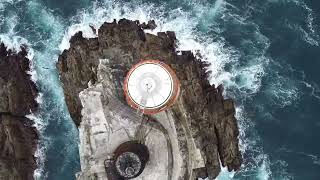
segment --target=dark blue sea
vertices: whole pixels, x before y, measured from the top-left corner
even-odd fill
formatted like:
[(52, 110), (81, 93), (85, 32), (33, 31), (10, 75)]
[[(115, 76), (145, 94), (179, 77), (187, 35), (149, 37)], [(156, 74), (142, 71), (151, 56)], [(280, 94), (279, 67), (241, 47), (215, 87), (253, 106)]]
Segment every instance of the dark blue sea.
[(58, 77), (55, 65), (59, 54), (69, 47), (69, 38), (78, 31), (83, 31), (86, 38), (94, 37), (89, 26), (99, 27), (103, 22), (123, 18), (144, 21), (154, 19), (159, 26), (154, 32), (170, 30), (175, 31), (179, 42), (179, 50), (200, 51), (204, 57), (203, 60), (211, 63), (211, 83), (225, 85), (225, 96), (236, 99), (237, 117), (240, 129), (240, 147), (243, 154), (244, 163), (240, 171), (229, 173), (224, 169), (217, 179), (222, 180), (234, 179), (239, 180), (320, 180), (320, 0), (314, 0), (149, 0), (125, 0), (121, 1), (113, 0), (98, 1), (82, 0), (0, 0), (0, 40), (17, 52), (22, 43), (28, 46), (29, 57), (32, 61), (32, 77), (36, 81), (41, 93), (37, 100), (42, 104), (39, 113), (30, 115), (41, 134), (39, 148), (37, 152), (39, 168), (35, 173), (36, 179), (60, 180), (74, 180), (76, 172), (80, 170), (78, 147), (78, 132), (69, 115), (63, 97), (63, 92)]

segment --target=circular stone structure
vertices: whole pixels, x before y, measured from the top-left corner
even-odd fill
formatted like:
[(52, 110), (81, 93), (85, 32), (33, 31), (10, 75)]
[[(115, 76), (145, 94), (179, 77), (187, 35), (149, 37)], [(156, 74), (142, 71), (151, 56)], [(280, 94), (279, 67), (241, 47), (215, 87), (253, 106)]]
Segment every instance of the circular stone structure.
[(116, 160), (115, 164), (117, 169), (117, 172), (123, 177), (128, 178), (132, 178), (136, 176), (139, 172), (141, 168), (141, 163), (140, 159), (138, 155), (132, 152), (126, 152), (122, 154), (116, 159)]
[(130, 141), (120, 145), (115, 151), (114, 154), (114, 166), (117, 174), (121, 177), (127, 179), (131, 179), (139, 176), (143, 171), (147, 162), (149, 159), (149, 153), (148, 149), (145, 145), (138, 143), (134, 141)]
[(136, 109), (140, 109), (145, 114), (154, 114), (164, 110), (171, 106), (176, 100), (179, 94), (180, 88), (179, 81), (175, 73), (168, 65), (161, 61), (157, 60), (142, 60), (137, 64), (132, 67), (128, 73), (125, 79), (124, 86), (124, 91), (128, 104), (132, 107)]

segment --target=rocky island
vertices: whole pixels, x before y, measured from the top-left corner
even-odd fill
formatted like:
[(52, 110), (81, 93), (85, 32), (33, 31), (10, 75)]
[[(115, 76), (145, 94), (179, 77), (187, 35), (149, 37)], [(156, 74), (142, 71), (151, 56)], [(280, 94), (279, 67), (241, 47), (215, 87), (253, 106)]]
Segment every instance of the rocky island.
[[(123, 19), (109, 23), (105, 22), (98, 30), (92, 28), (98, 37), (85, 39), (80, 31), (70, 39), (70, 48), (60, 55), (57, 65), (67, 105), (72, 118), (79, 129), (80, 139), (79, 149), (81, 162), (81, 171), (76, 176), (78, 180), (101, 179), (119, 180), (123, 179), (184, 180), (193, 180), (199, 178), (215, 179), (221, 170), (221, 166), (226, 167), (230, 171), (240, 169), (242, 159), (238, 144), (238, 129), (233, 100), (223, 98), (223, 86), (209, 85), (207, 68), (209, 64), (198, 59), (189, 51), (177, 52), (176, 47), (177, 40), (174, 32), (160, 32), (156, 35), (145, 33), (144, 29), (152, 29), (156, 26), (153, 21), (141, 24), (137, 21)], [(146, 114), (129, 106), (124, 93), (124, 82), (127, 74), (132, 67), (143, 60), (151, 59), (159, 60), (164, 63), (174, 71), (179, 81), (179, 95), (171, 107), (157, 113)]]
[(26, 49), (22, 47), (20, 52), (16, 53), (11, 50), (6, 48), (1, 42), (0, 47), (0, 180), (29, 180), (33, 179), (34, 171), (36, 168), (36, 160), (34, 155), (37, 147), (38, 135), (37, 131), (30, 119), (25, 117), (32, 112), (36, 112), (38, 107), (36, 100), (38, 91), (35, 85), (31, 80), (31, 76), (26, 72), (30, 70), (30, 64), (29, 59), (25, 58), (27, 54)]

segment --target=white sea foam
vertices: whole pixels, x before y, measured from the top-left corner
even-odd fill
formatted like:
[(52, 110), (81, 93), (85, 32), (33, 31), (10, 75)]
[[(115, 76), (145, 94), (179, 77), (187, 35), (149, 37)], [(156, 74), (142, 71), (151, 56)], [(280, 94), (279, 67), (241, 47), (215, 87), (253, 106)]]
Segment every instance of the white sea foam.
[[(30, 61), (30, 70), (26, 72), (31, 75), (31, 79), (35, 84), (37, 80), (37, 73), (35, 69), (34, 62), (34, 51), (31, 47), (31, 46), (26, 39), (19, 37), (14, 36), (12, 37), (11, 38), (9, 34), (3, 35), (3, 33), (0, 37), (1, 41), (8, 47), (6, 48), (12, 49), (17, 53), (21, 50), (20, 46), (25, 45), (27, 48), (27, 53), (28, 51), (27, 57)], [(39, 115), (35, 114), (31, 113), (31, 114), (25, 116), (33, 122), (35, 127), (36, 127), (37, 131), (41, 133), (44, 129), (45, 125), (42, 121), (38, 116)], [(35, 153), (35, 156), (37, 160), (37, 164), (39, 164), (43, 163), (45, 159), (44, 152), (45, 146), (40, 145), (40, 141), (38, 145), (37, 144), (37, 149)], [(40, 175), (43, 171), (43, 166), (37, 166), (39, 167), (35, 170), (34, 175), (35, 179), (39, 179)], [(36, 98), (36, 102), (40, 104), (42, 103), (42, 95), (43, 94), (39, 93)], [(5, 41), (2, 41), (4, 37)]]
[(303, 40), (311, 45), (315, 46), (319, 46), (319, 43), (317, 39), (316, 40), (317, 36), (315, 36), (315, 32), (313, 32), (311, 31), (315, 31), (311, 28), (313, 27), (310, 25), (309, 26), (311, 32), (310, 32), (306, 32), (308, 31), (304, 29), (301, 25), (295, 24), (288, 24), (287, 26), (294, 31), (299, 33), (302, 40)]
[[(197, 26), (201, 25), (201, 28), (207, 29), (211, 28), (207, 24), (214, 21), (216, 16), (222, 13), (231, 16), (242, 24), (246, 23), (247, 17), (242, 17), (237, 14), (232, 14), (226, 10), (226, 6), (237, 8), (221, 0), (217, 0), (213, 7), (198, 4), (194, 1), (187, 1), (193, 5), (192, 13), (184, 11), (182, 8), (172, 9), (165, 13), (164, 7), (158, 7), (148, 4), (136, 4), (132, 3), (128, 4), (116, 3), (107, 1), (103, 4), (95, 3), (92, 9), (88, 9), (81, 12), (73, 19), (74, 24), (64, 31), (64, 28), (59, 19), (57, 19), (44, 8), (41, 13), (45, 16), (33, 21), (44, 24), (42, 25), (50, 24), (54, 27), (47, 27), (52, 30), (52, 35), (49, 41), (51, 45), (48, 46), (46, 51), (34, 53), (39, 62), (36, 67), (52, 67), (57, 58), (56, 49), (61, 33), (65, 34), (59, 46), (60, 52), (70, 47), (69, 40), (77, 31), (82, 31), (85, 38), (97, 37), (90, 27), (90, 25), (97, 29), (106, 21), (110, 22), (117, 19), (125, 18), (142, 22), (146, 22), (152, 19), (156, 20), (158, 26), (154, 31), (146, 30), (146, 32), (155, 34), (160, 31), (175, 30), (179, 43), (178, 50), (191, 50), (194, 52), (200, 52), (203, 56), (203, 60), (207, 61), (211, 63), (210, 70), (212, 71), (210, 81), (213, 84), (224, 84), (227, 90), (225, 95), (236, 97), (230, 90), (235, 89), (240, 92), (239, 98), (243, 98), (249, 95), (253, 95), (259, 91), (262, 85), (261, 80), (265, 75), (266, 67), (269, 63), (269, 59), (263, 56), (265, 50), (261, 50), (261, 56), (255, 57), (254, 61), (249, 62), (244, 66), (240, 66), (239, 61), (240, 57), (236, 49), (226, 47), (223, 40), (214, 41), (210, 38), (204, 39), (201, 34), (197, 31)], [(236, 115), (239, 123), (240, 133), (240, 148), (243, 153), (254, 161), (249, 163), (245, 162), (240, 173), (246, 174), (246, 172), (256, 168), (259, 173), (258, 179), (265, 179), (270, 177), (269, 161), (267, 155), (265, 155), (260, 145), (258, 136), (248, 138), (248, 132), (255, 128), (254, 122), (249, 119), (242, 105), (238, 104)], [(52, 83), (47, 83), (49, 89), (54, 90), (55, 97), (61, 96), (62, 92), (59, 84), (53, 76), (49, 76), (41, 68), (37, 71), (41, 72), (38, 78), (42, 81), (49, 81)], [(280, 91), (271, 88), (271, 93), (275, 93), (275, 99), (281, 98), (288, 93), (285, 85), (280, 81), (275, 82), (274, 87), (280, 86)], [(219, 180), (232, 178), (234, 173), (229, 173), (224, 168), (219, 176)], [(43, 8), (38, 4), (31, 1), (28, 5), (32, 11)], [(295, 93), (289, 93), (290, 94), (285, 101), (294, 98)], [(47, 120), (40, 119), (42, 124), (41, 128), (46, 126)], [(44, 172), (40, 169), (35, 172), (35, 176), (40, 175)], [(226, 72), (225, 68), (229, 64), (233, 67)], [(261, 42), (268, 43), (265, 38), (261, 36)], [(43, 153), (38, 153), (40, 158), (44, 159)], [(255, 31), (256, 35), (262, 35), (259, 31)], [(42, 147), (49, 147), (49, 144), (43, 144)], [(255, 150), (256, 154), (247, 153)], [(50, 139), (46, 139), (46, 143), (50, 143)], [(41, 95), (37, 101), (41, 102)], [(11, 28), (13, 33), (15, 28)], [(56, 123), (66, 123), (60, 121)], [(9, 42), (15, 42), (10, 40)], [(15, 46), (16, 48), (21, 46)]]
[[(30, 69), (27, 73), (31, 75), (31, 80), (37, 83), (40, 81), (47, 81), (51, 79), (44, 77), (45, 72), (39, 71), (39, 66), (46, 66), (47, 59), (55, 58), (56, 56), (47, 52), (46, 53), (38, 52), (32, 49), (32, 44), (25, 38), (17, 34), (16, 30), (16, 26), (19, 22), (19, 17), (17, 16), (17, 12), (12, 12), (9, 17), (6, 17), (1, 23), (1, 27), (6, 27), (4, 32), (0, 35), (0, 41), (4, 43), (8, 49), (10, 49), (17, 53), (21, 51), (21, 46), (25, 47), (28, 53), (27, 57), (30, 61)], [(47, 127), (48, 121), (41, 116), (41, 114), (34, 114), (32, 113), (26, 116), (26, 117), (33, 121), (36, 128), (40, 135), (36, 152), (35, 151), (35, 156), (37, 160), (37, 168), (34, 173), (34, 179), (41, 179), (45, 177), (44, 170), (45, 155), (46, 149), (50, 144), (51, 140), (47, 137), (43, 136), (44, 131)], [(33, 1), (29, 1), (27, 4), (26, 10), (36, 14), (36, 12), (41, 11), (42, 17), (37, 16), (33, 14), (32, 18), (40, 18), (33, 21), (37, 23), (42, 23), (41, 27), (52, 29), (56, 31), (55, 35), (60, 37), (62, 33), (58, 30), (62, 29), (59, 22), (55, 22), (52, 20), (56, 19), (48, 13), (46, 9), (39, 4)], [(40, 92), (36, 98), (37, 104), (38, 102), (40, 106), (40, 110), (43, 105), (43, 94)], [(53, 51), (55, 50), (53, 41), (47, 45), (50, 46), (49, 51)], [(9, 4), (17, 3), (18, 1), (9, 1), (5, 2), (0, 2), (5, 5)], [(53, 37), (53, 40), (59, 41), (59, 37)], [(51, 66), (56, 61), (49, 61)], [(57, 83), (53, 83), (57, 86), (60, 85)], [(40, 74), (37, 72), (38, 70)]]
[(296, 5), (301, 7), (305, 10), (307, 14), (305, 22), (307, 23), (307, 27), (305, 29), (302, 27), (298, 25), (293, 25), (298, 32), (301, 32), (301, 36), (303, 40), (310, 44), (310, 45), (319, 46), (319, 42), (320, 38), (318, 33), (316, 30), (314, 20), (314, 13), (312, 9), (303, 1), (299, 0), (292, 0)]
[[(233, 57), (233, 50), (224, 48), (223, 42), (213, 42), (210, 38), (205, 41), (200, 41), (198, 38), (199, 34), (196, 33), (196, 27), (202, 18), (202, 15), (208, 15), (201, 12), (195, 16), (194, 16), (189, 13), (184, 11), (180, 8), (171, 10), (168, 16), (164, 17), (163, 7), (156, 7), (152, 5), (144, 4), (135, 6), (124, 4), (114, 4), (110, 2), (106, 2), (102, 7), (100, 4), (95, 4), (92, 10), (83, 11), (78, 17), (79, 21), (68, 28), (60, 45), (60, 50), (68, 49), (70, 46), (69, 41), (72, 36), (79, 31), (83, 31), (83, 35), (87, 38), (96, 36), (88, 25), (90, 25), (98, 29), (105, 21), (110, 22), (114, 19), (118, 19), (125, 18), (133, 20), (138, 20), (141, 22), (147, 22), (148, 20), (155, 19), (158, 26), (154, 31), (146, 30), (147, 33), (155, 34), (161, 31), (175, 31), (178, 41), (178, 51), (182, 50), (190, 50), (196, 53), (199, 51), (204, 57), (204, 59), (212, 64), (210, 70), (212, 71), (211, 76), (211, 83), (216, 84), (227, 83), (225, 82), (233, 83), (229, 80), (235, 75), (223, 70), (225, 64), (237, 61)], [(239, 73), (246, 73), (247, 76), (253, 74), (250, 78), (256, 78), (254, 82), (246, 85), (247, 88), (251, 88), (258, 89), (258, 87), (253, 87), (259, 85), (258, 81), (259, 75), (254, 75), (256, 74), (260, 74), (261, 69), (258, 64), (254, 66), (244, 69)], [(214, 7), (210, 12), (212, 17), (219, 8), (223, 6), (223, 1), (218, 1)], [(197, 7), (194, 9), (208, 8), (203, 6)], [(235, 71), (232, 73), (239, 72), (240, 71)]]
[(75, 35), (77, 32), (82, 31), (84, 39), (85, 38), (93, 38), (97, 36), (90, 27), (91, 24), (85, 24), (87, 25), (79, 24), (75, 24), (68, 28), (69, 29), (65, 32), (65, 36), (64, 36), (62, 41), (60, 45), (59, 44), (59, 48), (61, 52), (66, 49), (68, 49), (70, 48), (70, 44), (69, 41), (73, 35)]
[(13, 4), (23, 1), (21, 0), (1, 0), (0, 3), (0, 11), (4, 9), (7, 5), (15, 5)]
[[(205, 40), (200, 40), (201, 35), (196, 32), (197, 25), (204, 19), (213, 20), (216, 14), (222, 11), (225, 5), (224, 1), (218, 0), (212, 10), (211, 8), (195, 4), (194, 10), (196, 15), (184, 11), (180, 8), (171, 10), (168, 16), (164, 16), (163, 7), (157, 7), (148, 4), (136, 5), (132, 6), (127, 4), (115, 4), (107, 2), (102, 5), (95, 4), (92, 10), (83, 11), (75, 18), (77, 22), (65, 31), (65, 35), (59, 47), (61, 51), (70, 47), (69, 40), (77, 31), (82, 31), (85, 38), (95, 37), (96, 35), (89, 26), (90, 25), (97, 29), (106, 21), (113, 21), (113, 19), (127, 18), (133, 20), (139, 20), (146, 23), (148, 20), (155, 19), (158, 26), (154, 31), (146, 31), (146, 32), (155, 34), (160, 31), (166, 31), (168, 30), (175, 31), (179, 42), (178, 50), (192, 50), (194, 53), (199, 51), (204, 56), (204, 60), (212, 64), (210, 70), (212, 71), (210, 81), (214, 84), (225, 84), (227, 88), (235, 87), (241, 89), (245, 92), (248, 90), (252, 93), (257, 92), (260, 86), (260, 80), (264, 70), (263, 66), (258, 63), (241, 69), (234, 68), (234, 70), (228, 72), (224, 71), (225, 65), (232, 62), (236, 64), (239, 58), (235, 55), (235, 50), (229, 48), (225, 48), (223, 41), (215, 42), (209, 38)], [(245, 136), (246, 132), (250, 130), (247, 126), (251, 127), (245, 119), (240, 113), (240, 138), (241, 149), (243, 152), (256, 145), (252, 140), (248, 140)], [(53, 18), (49, 14), (44, 11), (45, 18), (40, 18), (37, 22), (45, 24), (49, 22), (41, 22), (45, 19), (49, 20), (50, 24), (55, 25), (53, 34), (58, 36), (61, 31), (61, 24)], [(53, 59), (57, 56), (51, 52), (55, 48), (50, 46), (48, 51), (35, 56), (41, 60), (48, 59)], [(44, 161), (44, 148), (49, 146), (50, 140), (45, 140), (46, 144), (42, 144), (40, 149), (38, 147), (37, 154), (38, 160), (40, 164)], [(224, 167), (218, 179), (225, 179), (232, 178), (234, 173), (228, 173)], [(41, 130), (45, 128), (47, 124), (46, 120), (33, 118), (40, 123), (37, 128)], [(35, 171), (35, 177), (39, 178), (44, 175), (41, 167)], [(39, 9), (39, 5), (31, 1), (28, 5), (33, 9)], [(233, 78), (240, 76), (242, 80), (242, 84), (237, 84)], [(261, 170), (262, 175), (268, 168), (264, 165)], [(54, 47), (55, 40), (60, 38), (52, 36), (52, 43)], [(14, 43), (14, 49), (20, 48), (19, 43)], [(40, 79), (47, 78), (41, 74)], [(41, 102), (41, 95), (37, 101)], [(41, 62), (45, 65), (47, 60)], [(61, 92), (56, 94), (61, 95)], [(198, 11), (202, 9), (205, 11)], [(9, 28), (13, 30), (15, 28)]]
[[(264, 57), (260, 57), (259, 61), (249, 64), (245, 67), (236, 66), (239, 58), (235, 49), (225, 47), (223, 41), (214, 41), (209, 38), (201, 41), (201, 36), (196, 29), (201, 20), (209, 18), (213, 20), (218, 13), (223, 13), (224, 9), (226, 5), (225, 1), (219, 0), (211, 9), (205, 6), (198, 5), (194, 4), (194, 14), (184, 11), (180, 8), (174, 9), (168, 12), (168, 15), (164, 15), (163, 7), (158, 7), (148, 4), (122, 4), (109, 2), (105, 2), (103, 5), (99, 4), (95, 4), (91, 10), (83, 11), (78, 17), (79, 21), (67, 29), (60, 47), (61, 51), (70, 47), (69, 40), (76, 32), (83, 31), (84, 37), (88, 38), (96, 36), (88, 25), (91, 25), (97, 29), (106, 21), (110, 22), (117, 19), (125, 18), (142, 22), (146, 22), (154, 18), (158, 26), (154, 31), (146, 30), (147, 33), (155, 34), (160, 31), (175, 31), (178, 41), (178, 51), (183, 50), (190, 50), (201, 53), (204, 60), (211, 63), (210, 71), (212, 71), (210, 81), (213, 84), (223, 84), (228, 88), (237, 88), (244, 93), (252, 94), (258, 92), (261, 85), (261, 78), (264, 76), (265, 66), (268, 62)], [(240, 147), (243, 154), (248, 150), (255, 151), (259, 151), (260, 156), (248, 155), (253, 159), (254, 163), (250, 168), (243, 167), (243, 172), (255, 168), (259, 171), (260, 176), (259, 179), (266, 179), (270, 175), (269, 163), (268, 159), (259, 146), (254, 138), (249, 139), (245, 136), (255, 124), (247, 120), (244, 112), (244, 108), (241, 106), (237, 108), (237, 119), (239, 120), (240, 136)], [(234, 173), (230, 173), (223, 167), (222, 172), (219, 176), (219, 180), (230, 179), (233, 177)], [(230, 71), (225, 71), (224, 68), (229, 63), (234, 63), (234, 68)], [(234, 80), (238, 76), (241, 80), (240, 84)]]
[[(31, 44), (25, 39), (19, 36), (15, 36), (10, 33), (5, 33), (7, 34), (1, 34), (0, 37), (1, 42), (3, 42), (7, 48), (12, 50), (17, 53), (21, 51), (21, 45), (26, 46), (28, 52), (27, 57), (30, 61), (30, 70), (26, 72), (31, 75), (31, 80), (36, 83), (37, 79), (37, 73), (35, 69), (34, 60), (34, 51), (31, 47)], [(30, 114), (26, 116), (27, 118), (34, 122), (34, 126), (36, 127), (37, 131), (41, 133), (43, 131), (44, 127), (45, 126), (40, 118), (35, 114)], [(37, 158), (37, 164), (41, 164), (44, 160), (44, 148), (46, 147), (39, 144), (38, 143), (37, 148), (37, 149), (35, 153), (35, 157)], [(35, 179), (39, 179), (40, 175), (43, 171), (42, 166), (37, 166), (39, 167), (35, 170), (34, 175)], [(36, 98), (37, 103), (41, 104), (42, 102), (42, 95), (43, 94), (39, 93)]]
[[(42, 30), (49, 33), (50, 36), (44, 39), (45, 48), (41, 51), (36, 51), (34, 54), (34, 65), (38, 74), (38, 84), (41, 85), (43, 91), (38, 96), (37, 100), (40, 104), (40, 113), (35, 121), (39, 121), (38, 129), (40, 133), (39, 147), (36, 154), (37, 158), (38, 169), (34, 173), (35, 179), (46, 179), (47, 177), (48, 169), (44, 169), (44, 163), (47, 157), (46, 156), (47, 151), (54, 149), (53, 144), (63, 137), (66, 147), (58, 150), (66, 159), (59, 159), (61, 162), (61, 170), (70, 163), (68, 161), (69, 159), (77, 156), (72, 154), (77, 147), (76, 138), (77, 140), (77, 132), (75, 126), (65, 108), (63, 93), (58, 79), (54, 70), (55, 69), (59, 51), (58, 47), (65, 29), (63, 22), (60, 18), (52, 14), (51, 10), (46, 8), (40, 3), (36, 1), (27, 2), (26, 10), (31, 13), (30, 18), (34, 25), (41, 28), (40, 31)], [(51, 128), (52, 127), (61, 128), (61, 133), (56, 135), (48, 134), (47, 127)], [(50, 96), (52, 98), (44, 97), (43, 92), (46, 96)], [(59, 116), (55, 115), (59, 113)], [(56, 116), (53, 119), (52, 116)], [(37, 15), (41, 14), (41, 16)]]
[[(43, 173), (43, 168), (42, 164), (45, 160), (45, 148), (47, 147), (42, 144), (41, 145), (41, 141), (40, 140), (37, 146), (37, 149), (35, 153), (36, 160), (38, 165), (42, 165), (41, 166), (37, 166), (37, 168), (34, 172), (34, 178), (37, 180), (39, 180)], [(37, 131), (41, 133), (44, 129), (45, 128), (45, 124), (43, 124), (43, 122), (39, 117), (39, 116), (32, 113), (26, 116), (27, 118), (34, 122), (35, 128), (36, 126)]]
[(14, 32), (15, 27), (18, 23), (17, 17), (16, 15), (12, 15), (14, 16), (8, 18), (8, 23), (9, 28), (8, 28), (7, 32), (3, 33), (0, 34), (0, 42), (4, 43), (8, 50), (9, 49), (16, 53), (19, 53), (22, 49), (20, 48), (24, 47), (27, 52), (27, 56), (26, 56), (29, 60), (30, 66), (30, 70), (26, 72), (31, 76), (31, 79), (35, 84), (37, 80), (37, 73), (35, 69), (34, 59), (34, 55), (35, 53), (33, 48), (32, 50), (32, 45), (30, 44), (28, 40), (18, 35)]
[(314, 83), (316, 82), (311, 82), (301, 81), (301, 83), (305, 85), (307, 88), (311, 89), (310, 95), (320, 101), (320, 89), (318, 85), (319, 84)]
[(0, 34), (0, 38), (1, 42), (5, 44), (8, 49), (10, 49), (15, 52), (20, 52), (21, 50), (21, 46), (24, 45), (29, 45), (29, 42), (24, 38), (20, 36), (17, 36), (13, 34), (9, 33), (2, 33), (4, 34)]

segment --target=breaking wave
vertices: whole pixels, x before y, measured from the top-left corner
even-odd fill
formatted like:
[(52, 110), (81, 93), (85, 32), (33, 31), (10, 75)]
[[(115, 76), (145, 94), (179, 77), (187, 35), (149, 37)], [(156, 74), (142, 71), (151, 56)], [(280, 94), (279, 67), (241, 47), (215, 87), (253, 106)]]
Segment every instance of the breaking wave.
[[(60, 170), (64, 168), (68, 171), (78, 167), (76, 164), (78, 163), (77, 154), (77, 132), (67, 112), (63, 99), (63, 95), (55, 68), (55, 63), (58, 57), (59, 51), (56, 47), (60, 42), (63, 34), (64, 26), (59, 18), (52, 14), (50, 10), (46, 8), (40, 3), (36, 1), (22, 1), (24, 0), (14, 1), (7, 0), (0, 2), (0, 9), (1, 27), (0, 40), (10, 49), (16, 52), (21, 51), (21, 46), (26, 47), (28, 53), (27, 58), (32, 61), (29, 73), (32, 79), (37, 85), (40, 92), (36, 100), (40, 106), (38, 112), (25, 116), (33, 121), (35, 126), (40, 134), (38, 145), (35, 155), (37, 158), (38, 169), (35, 170), (34, 175), (35, 179), (46, 179), (48, 176), (48, 170), (53, 171), (54, 167), (49, 167), (48, 163), (48, 159), (53, 158), (64, 166), (59, 166)], [(59, 129), (59, 133), (55, 134), (57, 131), (50, 133), (49, 128), (54, 129)], [(58, 151), (52, 154), (52, 150), (58, 146)], [(66, 175), (67, 178), (73, 178), (76, 171), (72, 170), (75, 172), (70, 176)], [(66, 166), (70, 166), (71, 163), (74, 168), (65, 168)], [(21, 29), (21, 25), (26, 26), (25, 29)], [(24, 16), (20, 16), (22, 12)], [(64, 143), (60, 143), (63, 139)], [(64, 144), (59, 146), (59, 143)], [(68, 137), (71, 139), (64, 139)]]
[[(27, 73), (31, 75), (31, 80), (35, 82), (36, 83), (38, 79), (37, 78), (37, 73), (34, 68), (35, 68), (34, 63), (34, 50), (30, 48), (31, 46), (27, 40), (23, 38), (18, 36), (14, 36), (14, 35), (10, 33), (5, 33), (7, 34), (0, 34), (0, 41), (5, 44), (7, 48), (12, 50), (17, 53), (21, 51), (21, 46), (28, 47), (27, 52), (28, 52), (27, 57), (30, 61), (30, 69)], [(42, 146), (40, 142), (35, 153), (35, 157), (37, 158), (37, 163), (39, 166), (39, 168), (35, 170), (34, 175), (36, 177), (40, 175), (43, 170), (42, 171), (45, 155), (44, 157), (45, 146)], [(43, 132), (45, 125), (42, 121), (43, 120), (39, 119), (38, 115), (33, 113), (25, 116), (27, 117), (27, 118), (34, 122), (34, 125), (39, 133)], [(42, 104), (42, 95), (43, 94), (39, 93), (36, 99), (37, 103)]]
[[(67, 110), (55, 65), (59, 54), (70, 47), (69, 40), (77, 32), (82, 31), (85, 38), (97, 37), (89, 26), (98, 28), (106, 21), (110, 22), (124, 18), (146, 22), (153, 19), (158, 26), (154, 31), (146, 30), (147, 33), (155, 34), (160, 31), (175, 31), (178, 41), (178, 50), (191, 50), (196, 54), (201, 52), (202, 60), (210, 63), (210, 82), (216, 85), (223, 84), (225, 88), (225, 96), (234, 98), (236, 102), (236, 115), (240, 130), (240, 146), (244, 159), (244, 164), (239, 172), (228, 172), (224, 167), (218, 178), (220, 180), (235, 179), (292, 179), (292, 175), (286, 171), (288, 164), (283, 160), (270, 161), (270, 154), (266, 154), (262, 146), (262, 140), (257, 130), (257, 120), (256, 113), (272, 120), (271, 106), (280, 109), (290, 106), (301, 98), (301, 88), (307, 88), (309, 95), (316, 98), (320, 101), (320, 87), (314, 82), (308, 82), (305, 77), (297, 78), (291, 74), (298, 73), (293, 67), (270, 56), (268, 50), (270, 50), (271, 42), (269, 35), (263, 29), (262, 24), (255, 20), (254, 15), (264, 13), (265, 9), (271, 5), (282, 4), (278, 0), (262, 1), (233, 1), (217, 0), (212, 4), (201, 0), (183, 1), (170, 0), (163, 3), (146, 3), (141, 0), (132, 2), (112, 1), (107, 0), (94, 2), (91, 6), (78, 10), (78, 14), (71, 18), (62, 16), (53, 10), (46, 7), (42, 2), (37, 0), (25, 1), (4, 0), (0, 2), (0, 19), (1, 29), (0, 38), (9, 48), (19, 51), (22, 44), (27, 45), (30, 59), (32, 59), (32, 77), (39, 87), (41, 93), (37, 100), (40, 104), (40, 113), (28, 117), (34, 120), (41, 135), (40, 143), (37, 155), (40, 167), (35, 173), (36, 179), (44, 179), (49, 177), (74, 179), (74, 173), (78, 171), (80, 167), (77, 147), (78, 137), (76, 128), (73, 124)], [(300, 25), (288, 22), (284, 26), (289, 30), (299, 35), (300, 39), (312, 46), (319, 46), (319, 36), (315, 25), (313, 12), (304, 1), (288, 0), (288, 5), (301, 9), (303, 19)], [(310, 156), (315, 162), (319, 162), (318, 155)], [(254, 112), (251, 104), (256, 104), (257, 112)], [(276, 166), (281, 170), (273, 171), (272, 166)], [(55, 163), (64, 164), (63, 168)], [(14, 8), (8, 11), (6, 7)]]
[[(31, 80), (36, 83), (37, 83), (38, 78), (37, 73), (35, 69), (35, 65), (34, 58), (35, 52), (28, 40), (16, 34), (14, 30), (15, 28), (18, 23), (18, 19), (17, 15), (14, 15), (1, 22), (1, 26), (6, 26), (6, 31), (0, 33), (0, 42), (4, 43), (8, 50), (9, 49), (10, 49), (16, 53), (17, 53), (21, 51), (21, 47), (25, 47), (27, 51), (27, 57), (30, 61), (30, 69), (27, 73), (31, 75)], [(37, 158), (37, 163), (39, 166), (39, 168), (35, 170), (34, 175), (36, 177), (40, 175), (42, 171), (44, 159), (44, 155), (45, 147), (40, 144), (42, 143), (39, 143), (37, 149), (35, 153), (35, 157)], [(34, 122), (34, 125), (39, 133), (43, 132), (45, 126), (37, 114), (31, 114), (25, 116), (28, 118), (32, 121)], [(11, 1), (5, 1), (0, 3), (0, 11), (3, 8), (5, 3), (13, 4), (15, 2)], [(42, 104), (42, 95), (43, 94), (39, 93), (36, 99), (37, 103)]]
[[(59, 47), (61, 51), (70, 47), (69, 40), (77, 31), (83, 31), (84, 37), (88, 38), (96, 36), (89, 26), (94, 26), (97, 30), (105, 21), (111, 22), (115, 19), (125, 18), (142, 22), (146, 22), (153, 19), (158, 26), (154, 31), (146, 30), (147, 33), (155, 34), (161, 31), (175, 31), (178, 41), (178, 50), (191, 50), (195, 53), (201, 52), (202, 60), (212, 63), (210, 69), (211, 73), (210, 82), (215, 85), (224, 84), (227, 89), (226, 96), (236, 97), (239, 93), (242, 97), (238, 99), (237, 118), (239, 122), (240, 132), (240, 142), (241, 150), (246, 158), (240, 174), (244, 176), (249, 176), (251, 172), (255, 172), (258, 179), (268, 179), (271, 173), (270, 170), (268, 156), (264, 154), (259, 142), (259, 136), (255, 132), (253, 136), (249, 137), (254, 128), (254, 124), (247, 118), (241, 103), (243, 97), (257, 93), (261, 86), (262, 77), (265, 75), (265, 69), (268, 64), (268, 58), (264, 56), (264, 52), (268, 45), (268, 40), (257, 30), (257, 38), (265, 46), (261, 53), (257, 55), (249, 62), (245, 66), (241, 66), (239, 61), (240, 57), (240, 51), (232, 47), (226, 47), (226, 43), (224, 39), (216, 39), (205, 34), (201, 29), (208, 29), (207, 23), (204, 19), (213, 21), (221, 16), (229, 16), (224, 13), (229, 13), (226, 8), (227, 4), (225, 1), (219, 0), (212, 6), (203, 5), (194, 3), (190, 5), (193, 9), (186, 11), (182, 8), (177, 8), (168, 10), (165, 6), (157, 6), (153, 4), (130, 3), (116, 3), (108, 1), (100, 3), (95, 3), (92, 8), (84, 10), (74, 19), (78, 20), (66, 30), (63, 40)], [(224, 167), (218, 178), (221, 180), (234, 178), (235, 172), (229, 173)], [(232, 66), (230, 70), (225, 70), (228, 65)], [(235, 14), (229, 14), (230, 17)]]

